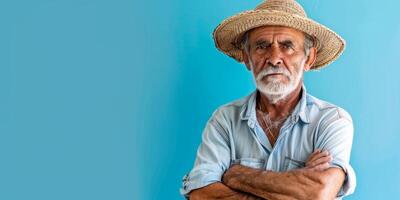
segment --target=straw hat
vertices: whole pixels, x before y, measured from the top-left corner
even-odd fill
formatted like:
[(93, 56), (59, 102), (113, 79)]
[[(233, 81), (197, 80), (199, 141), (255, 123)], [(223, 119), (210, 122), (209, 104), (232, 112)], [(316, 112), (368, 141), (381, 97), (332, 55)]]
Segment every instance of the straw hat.
[(317, 59), (311, 69), (319, 69), (329, 64), (339, 57), (345, 48), (345, 41), (337, 34), (328, 28), (308, 18), (302, 6), (293, 0), (268, 0), (263, 2), (253, 10), (246, 11), (233, 16), (225, 20), (215, 28), (213, 35), (216, 47), (221, 51), (239, 62), (243, 62), (243, 57), (240, 43), (245, 32), (254, 28), (268, 25), (289, 27), (305, 32), (314, 38), (314, 45), (317, 49)]

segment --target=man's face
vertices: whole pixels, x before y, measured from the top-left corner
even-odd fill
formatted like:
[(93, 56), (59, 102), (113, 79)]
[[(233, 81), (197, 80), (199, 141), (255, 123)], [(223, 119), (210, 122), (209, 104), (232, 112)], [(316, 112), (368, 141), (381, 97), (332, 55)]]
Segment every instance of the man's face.
[(311, 66), (308, 65), (304, 47), (304, 42), (305, 38), (303, 33), (297, 30), (291, 28), (272, 26), (267, 26), (263, 27), (257, 28), (249, 32), (247, 50), (244, 54), (246, 54), (244, 60), (247, 66), (252, 72), (256, 82), (257, 88), (263, 93), (270, 96), (273, 95), (283, 97), (292, 92), (302, 80), (303, 70), (308, 70)]

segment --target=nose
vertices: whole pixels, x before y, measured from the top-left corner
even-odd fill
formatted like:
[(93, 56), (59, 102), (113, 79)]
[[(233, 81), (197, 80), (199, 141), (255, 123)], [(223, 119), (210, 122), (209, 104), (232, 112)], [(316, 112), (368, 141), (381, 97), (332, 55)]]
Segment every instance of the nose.
[(276, 45), (272, 45), (271, 48), (270, 56), (267, 61), (268, 65), (277, 66), (281, 65), (283, 64), (282, 55), (278, 46)]

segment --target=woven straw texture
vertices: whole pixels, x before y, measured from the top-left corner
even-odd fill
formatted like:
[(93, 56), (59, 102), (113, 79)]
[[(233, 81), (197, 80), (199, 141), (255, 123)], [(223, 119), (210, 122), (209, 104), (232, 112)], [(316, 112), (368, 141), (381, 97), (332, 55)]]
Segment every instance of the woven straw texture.
[(240, 43), (242, 37), (246, 31), (259, 27), (269, 25), (290, 27), (305, 32), (314, 38), (315, 47), (317, 48), (317, 57), (316, 61), (311, 69), (314, 70), (320, 69), (329, 64), (338, 58), (344, 50), (345, 46), (345, 41), (337, 34), (328, 28), (308, 18), (303, 8), (298, 3), (293, 0), (268, 0), (263, 2), (253, 10), (243, 12), (228, 18), (216, 27), (213, 34), (215, 45), (220, 51), (233, 58), (239, 62), (243, 62), (243, 58)]

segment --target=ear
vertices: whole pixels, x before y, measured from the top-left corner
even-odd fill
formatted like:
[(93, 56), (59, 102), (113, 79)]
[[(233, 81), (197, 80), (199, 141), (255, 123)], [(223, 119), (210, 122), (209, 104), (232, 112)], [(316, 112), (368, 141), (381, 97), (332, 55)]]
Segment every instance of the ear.
[(245, 64), (248, 71), (251, 71), (250, 63), (249, 62), (249, 58), (245, 50), (243, 48), (242, 51), (242, 55), (244, 64)]
[(315, 47), (311, 47), (313, 48), (310, 48), (310, 51), (306, 62), (304, 66), (304, 71), (309, 71), (314, 64), (316, 60), (317, 56), (317, 49)]

